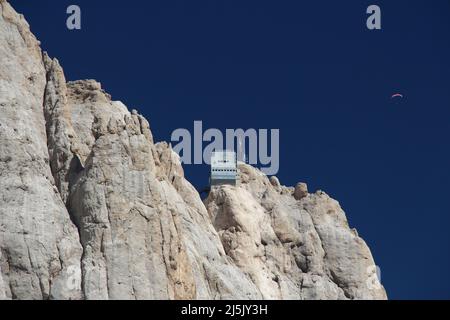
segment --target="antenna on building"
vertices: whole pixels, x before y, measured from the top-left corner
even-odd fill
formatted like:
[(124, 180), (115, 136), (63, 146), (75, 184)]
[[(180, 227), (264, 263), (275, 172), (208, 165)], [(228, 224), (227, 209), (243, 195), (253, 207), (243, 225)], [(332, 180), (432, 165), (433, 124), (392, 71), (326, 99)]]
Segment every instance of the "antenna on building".
[(239, 146), (238, 147), (238, 159), (237, 159), (239, 163), (246, 163), (246, 159), (245, 152), (243, 148), (242, 142), (242, 138), (243, 137), (239, 136), (238, 141)]

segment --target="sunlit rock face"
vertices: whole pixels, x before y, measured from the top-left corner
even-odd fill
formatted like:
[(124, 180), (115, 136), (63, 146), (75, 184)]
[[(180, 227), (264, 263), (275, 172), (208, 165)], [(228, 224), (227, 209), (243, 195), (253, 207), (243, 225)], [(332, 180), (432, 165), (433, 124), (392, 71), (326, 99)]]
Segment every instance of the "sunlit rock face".
[(30, 32), (28, 25), (22, 16), (18, 15), (5, 1), (0, 1), (0, 251), (0, 297), (19, 299), (76, 299), (82, 297), (80, 264), (82, 252), (77, 230), (58, 191), (51, 169), (47, 141), (46, 122), (43, 110), (44, 104), (44, 95), (47, 85), (46, 72), (39, 43)]
[(67, 82), (59, 62), (42, 52), (26, 21), (4, 0), (0, 0), (0, 299), (315, 299), (386, 299), (386, 293), (376, 277), (373, 259), (364, 241), (350, 228), (339, 204), (323, 193), (309, 194), (305, 183), (293, 188), (283, 187), (275, 177), (269, 179), (255, 168), (243, 164), (240, 168), (240, 182), (238, 186), (218, 186), (213, 188), (204, 204), (195, 188), (186, 180), (178, 155), (165, 143), (155, 143), (147, 120), (118, 101), (113, 101), (97, 81), (91, 80)]
[(309, 195), (305, 184), (300, 184), (295, 188), (288, 188), (280, 185), (277, 179), (269, 179), (257, 169), (247, 165), (240, 165), (241, 184), (237, 187), (229, 186), (214, 187), (205, 202), (206, 206), (226, 252), (237, 266), (250, 276), (265, 299), (386, 299), (386, 293), (375, 275), (376, 267), (368, 247), (355, 231), (349, 228), (345, 214), (337, 202), (321, 191)]

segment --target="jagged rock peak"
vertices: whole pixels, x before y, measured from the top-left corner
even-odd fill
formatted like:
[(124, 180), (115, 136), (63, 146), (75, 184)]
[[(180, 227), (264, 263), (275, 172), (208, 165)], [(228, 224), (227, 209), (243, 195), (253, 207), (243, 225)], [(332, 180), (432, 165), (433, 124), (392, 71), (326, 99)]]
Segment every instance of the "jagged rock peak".
[(386, 299), (385, 291), (374, 274), (375, 264), (367, 246), (349, 226), (345, 214), (337, 202), (322, 192), (308, 194), (305, 183), (298, 184), (296, 188), (289, 188), (282, 186), (273, 178), (269, 179), (257, 169), (247, 165), (240, 165), (241, 184), (236, 187), (232, 186), (213, 187), (205, 204), (222, 241), (226, 253), (243, 271), (249, 275), (265, 299)]

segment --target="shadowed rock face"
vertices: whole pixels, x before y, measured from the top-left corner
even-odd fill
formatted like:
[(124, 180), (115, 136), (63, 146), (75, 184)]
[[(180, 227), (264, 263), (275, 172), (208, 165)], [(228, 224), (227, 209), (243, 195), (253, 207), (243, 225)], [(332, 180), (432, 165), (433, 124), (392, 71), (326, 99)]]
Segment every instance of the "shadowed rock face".
[(179, 158), (166, 143), (154, 143), (149, 123), (135, 111), (130, 112), (121, 102), (113, 101), (97, 81), (87, 80), (67, 83), (58, 61), (43, 53), (24, 18), (16, 13), (5, 0), (0, 1), (0, 299), (356, 299), (386, 299), (384, 290), (374, 276), (374, 263), (367, 245), (348, 226), (345, 216), (338, 203), (322, 193), (308, 194), (306, 185), (300, 184), (295, 188), (284, 188), (275, 177), (270, 180), (255, 168), (241, 165), (241, 184), (237, 187), (214, 187), (204, 205), (196, 189), (186, 180)]

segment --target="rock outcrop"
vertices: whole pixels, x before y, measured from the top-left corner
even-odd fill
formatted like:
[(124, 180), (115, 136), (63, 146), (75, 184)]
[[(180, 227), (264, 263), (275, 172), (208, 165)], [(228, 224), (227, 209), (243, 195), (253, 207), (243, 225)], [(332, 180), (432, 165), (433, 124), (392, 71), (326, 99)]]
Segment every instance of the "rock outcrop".
[(306, 185), (301, 183), (295, 188), (282, 187), (273, 176), (270, 180), (258, 170), (248, 165), (240, 165), (241, 184), (237, 187), (231, 186), (213, 187), (205, 203), (214, 225), (221, 238), (225, 251), (242, 270), (251, 277), (265, 299), (385, 299), (386, 295), (374, 272), (375, 263), (366, 244), (348, 225), (345, 214), (337, 202), (321, 191), (314, 194), (308, 194)]
[(256, 169), (245, 165), (241, 166), (241, 184), (236, 187), (226, 186), (214, 187), (204, 204), (195, 188), (186, 180), (178, 155), (165, 143), (155, 143), (147, 120), (121, 103), (111, 99), (98, 82), (91, 80), (67, 82), (59, 62), (42, 52), (26, 21), (4, 0), (0, 2), (0, 299), (386, 299), (386, 294), (374, 275), (374, 263), (368, 247), (348, 226), (346, 218), (338, 203), (323, 193), (309, 194), (305, 183), (293, 188), (283, 187), (275, 177), (269, 179)]

